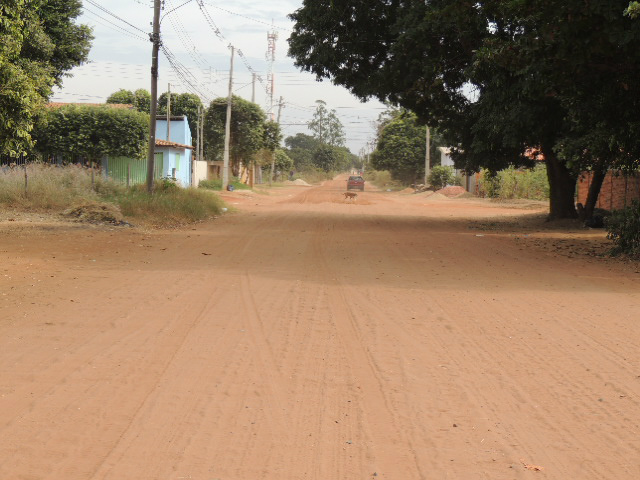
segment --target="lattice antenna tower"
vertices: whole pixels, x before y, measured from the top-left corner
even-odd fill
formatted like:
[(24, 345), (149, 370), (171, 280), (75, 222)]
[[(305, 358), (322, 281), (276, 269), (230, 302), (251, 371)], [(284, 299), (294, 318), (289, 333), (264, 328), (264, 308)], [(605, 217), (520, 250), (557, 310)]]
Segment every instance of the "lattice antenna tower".
[(274, 67), (276, 48), (276, 42), (278, 38), (278, 32), (273, 30), (267, 33), (268, 47), (266, 54), (267, 65), (268, 69), (267, 76), (267, 85), (266, 90), (267, 90), (269, 106), (268, 109), (268, 114), (271, 120), (274, 120), (274, 96), (275, 86)]

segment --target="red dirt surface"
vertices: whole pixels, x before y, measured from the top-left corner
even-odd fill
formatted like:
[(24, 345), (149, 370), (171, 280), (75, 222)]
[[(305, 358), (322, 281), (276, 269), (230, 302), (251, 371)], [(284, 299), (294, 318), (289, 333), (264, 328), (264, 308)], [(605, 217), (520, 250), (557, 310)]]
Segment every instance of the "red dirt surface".
[(223, 195), (236, 211), (186, 230), (151, 232), (115, 228), (27, 221), (19, 217), (0, 221), (0, 479), (86, 480), (171, 479), (223, 480), (486, 479), (640, 479), (640, 276), (637, 264), (598, 258), (605, 244), (603, 231), (542, 227), (540, 205), (497, 205), (483, 200), (365, 191), (354, 201), (343, 199), (344, 178), (316, 187), (287, 187), (263, 193), (229, 192)]

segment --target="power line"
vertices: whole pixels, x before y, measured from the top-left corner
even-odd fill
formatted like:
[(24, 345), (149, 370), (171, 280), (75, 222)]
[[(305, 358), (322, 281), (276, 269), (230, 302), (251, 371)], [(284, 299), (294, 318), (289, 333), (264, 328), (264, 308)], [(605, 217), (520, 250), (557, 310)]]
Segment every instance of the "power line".
[(169, 16), (171, 24), (173, 27), (183, 45), (189, 53), (194, 62), (202, 68), (205, 65), (212, 68), (206, 61), (202, 55), (198, 52), (196, 46), (187, 32), (183, 25), (179, 15)]
[(214, 22), (204, 4), (204, 0), (196, 0), (197, 3), (206, 21), (216, 36), (223, 44), (227, 44), (227, 46), (235, 48), (239, 56), (248, 70), (255, 75), (258, 80), (268, 95), (268, 89), (262, 78), (251, 66), (248, 61), (248, 60), (241, 50), (234, 47), (227, 40), (222, 32)]
[(211, 91), (206, 87), (198, 82), (198, 81), (188, 68), (186, 68), (168, 48), (166, 45), (162, 45), (161, 48), (170, 65), (179, 79), (183, 82), (183, 85), (201, 98), (208, 102), (211, 100), (209, 95), (203, 92), (205, 90), (214, 95), (215, 97), (215, 93)]
[(285, 28), (281, 27), (277, 27), (274, 25), (264, 21), (258, 20), (254, 18), (235, 12), (226, 9), (212, 4), (208, 2), (206, 3), (212, 7), (230, 14), (241, 17), (254, 22), (269, 26), (271, 28), (289, 32), (292, 32), (292, 30)]
[(85, 0), (90, 4), (115, 18), (137, 30), (145, 34), (148, 34), (145, 31), (132, 24), (126, 20), (125, 20), (102, 6), (93, 0)]
[(130, 36), (134, 38), (145, 41), (149, 39), (147, 39), (127, 30), (126, 29), (103, 17), (97, 13), (85, 6), (82, 8), (87, 12), (101, 19), (112, 26), (106, 25), (94, 19), (93, 21), (99, 23), (107, 28), (111, 28), (115, 27), (121, 32), (125, 33)]

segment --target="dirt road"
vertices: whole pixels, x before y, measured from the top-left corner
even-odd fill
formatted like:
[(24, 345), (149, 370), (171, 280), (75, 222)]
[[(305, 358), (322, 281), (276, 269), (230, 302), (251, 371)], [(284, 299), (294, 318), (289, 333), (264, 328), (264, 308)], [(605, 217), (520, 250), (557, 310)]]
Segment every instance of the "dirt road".
[[(342, 199), (343, 181), (333, 181), (321, 187), (279, 189), (269, 195), (232, 192), (226, 198), (237, 211), (187, 230), (155, 233), (99, 227), (0, 226), (0, 480), (34, 480), (230, 480), (617, 479), (640, 479), (640, 273), (621, 264), (539, 248), (534, 242), (555, 233), (519, 232), (517, 219), (529, 211), (496, 207), (479, 201), (365, 191), (355, 202)], [(510, 231), (492, 228), (496, 218), (516, 222)]]

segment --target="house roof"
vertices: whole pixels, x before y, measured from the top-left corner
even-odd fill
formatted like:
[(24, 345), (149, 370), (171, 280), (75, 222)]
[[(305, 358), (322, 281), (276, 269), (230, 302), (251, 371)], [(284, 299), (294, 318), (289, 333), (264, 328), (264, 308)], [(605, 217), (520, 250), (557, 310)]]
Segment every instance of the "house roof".
[(161, 139), (156, 139), (155, 143), (156, 147), (167, 147), (180, 148), (189, 149), (193, 150), (195, 148), (192, 146), (186, 145)]
[(74, 102), (70, 103), (64, 102), (50, 102), (46, 105), (50, 108), (58, 108), (69, 105), (87, 106), (98, 107), (105, 107), (119, 109), (132, 109), (135, 107), (130, 104), (103, 103), (80, 103)]

